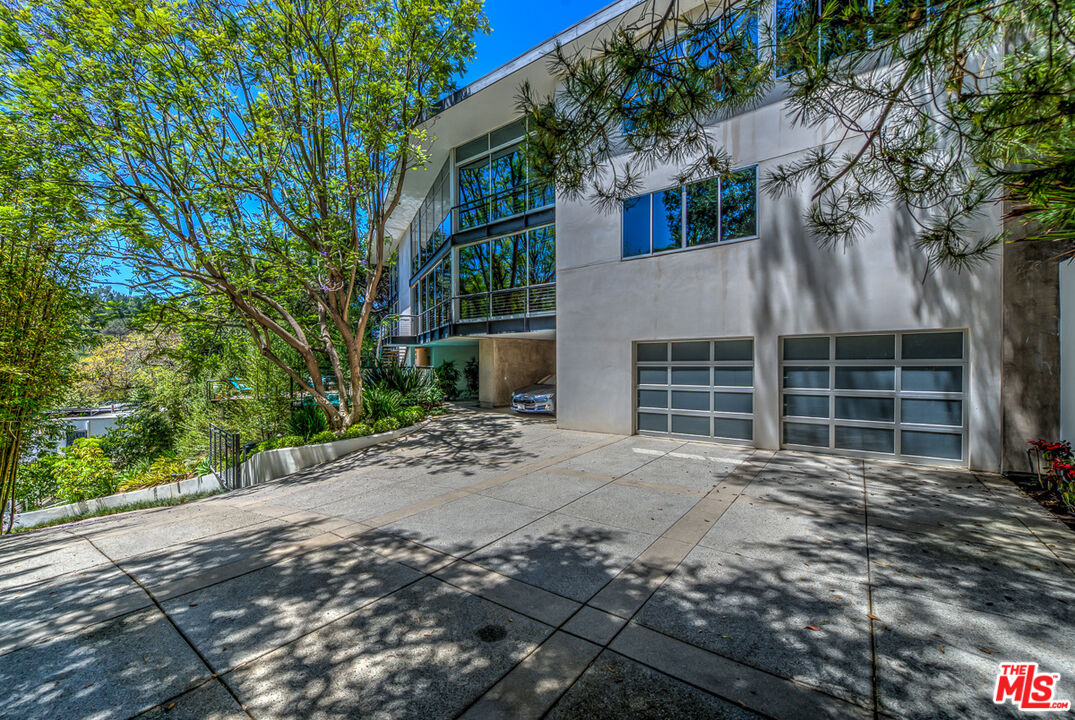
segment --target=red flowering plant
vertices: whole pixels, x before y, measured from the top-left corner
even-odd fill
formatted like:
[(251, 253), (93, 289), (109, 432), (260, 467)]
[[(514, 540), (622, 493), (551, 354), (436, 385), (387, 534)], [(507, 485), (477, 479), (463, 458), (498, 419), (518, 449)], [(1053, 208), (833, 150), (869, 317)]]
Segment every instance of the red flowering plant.
[(1056, 484), (1056, 489), (1070, 512), (1075, 512), (1075, 464), (1069, 460), (1054, 459), (1050, 461), (1051, 469), (1050, 473)]
[(1073, 459), (1071, 444), (1067, 442), (1056, 442), (1040, 439), (1029, 441), (1028, 457), (1032, 453), (1037, 456), (1037, 463), (1031, 458), (1031, 464), (1036, 473), (1039, 484), (1043, 488), (1055, 483), (1060, 487), (1059, 476), (1053, 466), (1053, 462), (1067, 463)]

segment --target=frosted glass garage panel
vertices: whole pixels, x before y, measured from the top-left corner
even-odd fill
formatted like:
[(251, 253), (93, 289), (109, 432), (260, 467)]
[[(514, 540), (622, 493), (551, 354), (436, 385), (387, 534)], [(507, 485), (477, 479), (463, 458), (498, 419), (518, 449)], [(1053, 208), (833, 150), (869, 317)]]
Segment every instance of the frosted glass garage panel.
[(906, 455), (957, 460), (962, 458), (962, 435), (953, 433), (938, 433), (903, 430), (901, 434), (902, 453)]
[(905, 367), (902, 371), (902, 391), (929, 392), (958, 393), (963, 392), (963, 368), (959, 366), (942, 366), (938, 367)]
[(710, 417), (707, 415), (671, 415), (671, 432), (675, 434), (682, 434), (704, 436), (710, 436)]
[(966, 459), (966, 336), (960, 331), (921, 331), (905, 333), (879, 333), (843, 336), (784, 338), (781, 361), (782, 383), (781, 397), (783, 444), (794, 447), (824, 448), (833, 452), (901, 457), (909, 460), (962, 461)]
[(666, 433), (668, 432), (668, 416), (663, 414), (647, 413), (638, 413), (638, 429), (641, 431), (652, 431)]
[(829, 448), (830, 425), (826, 424), (784, 423), (784, 443), (790, 445), (797, 445)]
[(664, 342), (644, 341), (635, 344), (636, 422), (639, 432), (742, 441), (753, 440), (753, 409), (754, 351), (753, 340), (737, 338), (687, 339)]

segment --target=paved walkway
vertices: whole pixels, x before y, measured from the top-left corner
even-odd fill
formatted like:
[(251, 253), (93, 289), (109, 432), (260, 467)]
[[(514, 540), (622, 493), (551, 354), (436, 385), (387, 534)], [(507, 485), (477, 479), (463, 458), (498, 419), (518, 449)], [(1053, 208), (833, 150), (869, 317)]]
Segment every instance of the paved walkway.
[(990, 702), (998, 661), (1032, 660), (1062, 675), (1060, 697), (1075, 699), (1075, 537), (1001, 478), (801, 454), (563, 431), (546, 422), (471, 412), (438, 419), (424, 432), (273, 483), (173, 508), (130, 513), (0, 541), (0, 716), (18, 718), (330, 718), (569, 718), (686, 717), (743, 718), (997, 717), (1018, 713)]

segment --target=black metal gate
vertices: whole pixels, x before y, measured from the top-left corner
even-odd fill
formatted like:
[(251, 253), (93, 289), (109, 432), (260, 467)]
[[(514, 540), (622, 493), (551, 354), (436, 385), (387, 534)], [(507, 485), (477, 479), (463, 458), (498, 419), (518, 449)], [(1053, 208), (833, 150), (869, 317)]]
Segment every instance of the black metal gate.
[(239, 440), (239, 434), (230, 432), (210, 422), (209, 429), (209, 453), (208, 460), (210, 469), (222, 487), (233, 489), (242, 487), (242, 479), (241, 448)]

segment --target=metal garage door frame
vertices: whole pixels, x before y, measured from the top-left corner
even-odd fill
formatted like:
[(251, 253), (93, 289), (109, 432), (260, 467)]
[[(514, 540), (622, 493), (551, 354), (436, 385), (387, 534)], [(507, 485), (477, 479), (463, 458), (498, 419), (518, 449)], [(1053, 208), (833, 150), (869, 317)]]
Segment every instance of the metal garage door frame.
[[(736, 337), (663, 339), (632, 342), (632, 425), (635, 433), (641, 435), (673, 438), (694, 441), (729, 443), (754, 446), (755, 428), (755, 382), (754, 378), (756, 346), (755, 339), (750, 336)], [(709, 435), (676, 432), (672, 430), (673, 416), (682, 417), (705, 417), (709, 419)], [(687, 393), (708, 393), (708, 410), (693, 410), (673, 407), (673, 393), (677, 391)], [(678, 368), (697, 368), (706, 366), (709, 373), (709, 384), (673, 384), (673, 369)], [(709, 360), (673, 360), (673, 345), (707, 343), (709, 347)], [(720, 419), (750, 423), (750, 439), (715, 435), (716, 422)], [(750, 413), (719, 410), (716, 406), (717, 394), (725, 396), (750, 395)], [(718, 385), (716, 374), (719, 370), (741, 370), (750, 367), (750, 385)], [(716, 344), (750, 342), (750, 358), (719, 359)], [(640, 415), (666, 416), (666, 431), (640, 427)], [(665, 345), (664, 360), (639, 359), (639, 347)], [(642, 392), (666, 394), (664, 408), (643, 405), (640, 400)], [(641, 382), (642, 370), (667, 369), (665, 383)]]
[[(846, 456), (883, 459), (923, 464), (965, 467), (969, 465), (969, 365), (966, 328), (948, 328), (935, 330), (881, 331), (854, 333), (794, 335), (780, 337), (779, 346), (780, 368), (779, 381), (780, 403), (779, 411), (781, 447), (796, 450), (831, 453)], [(905, 337), (959, 332), (962, 336), (961, 359), (943, 358), (903, 359), (903, 346)], [(961, 400), (961, 425), (945, 425), (903, 422), (903, 401), (924, 400)], [(905, 454), (902, 447), (902, 432), (906, 431), (941, 434), (961, 434), (960, 459)], [(959, 367), (961, 374), (961, 392), (903, 390), (903, 369), (916, 368)], [(855, 420), (836, 417), (836, 397), (892, 398), (894, 405), (893, 422)], [(836, 389), (836, 374), (839, 367), (894, 368), (894, 382), (892, 391)], [(895, 336), (894, 357), (890, 359), (836, 359), (837, 338), (864, 337), (871, 336)], [(894, 453), (836, 448), (836, 428), (841, 427), (893, 430)], [(785, 360), (785, 340), (801, 338), (829, 338), (829, 356), (827, 360)], [(827, 396), (829, 405), (827, 417), (786, 416), (785, 396), (803, 396)], [(816, 368), (826, 366), (829, 374), (827, 388), (785, 388), (787, 368)], [(786, 423), (829, 427), (828, 447), (790, 443), (785, 441)]]

